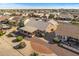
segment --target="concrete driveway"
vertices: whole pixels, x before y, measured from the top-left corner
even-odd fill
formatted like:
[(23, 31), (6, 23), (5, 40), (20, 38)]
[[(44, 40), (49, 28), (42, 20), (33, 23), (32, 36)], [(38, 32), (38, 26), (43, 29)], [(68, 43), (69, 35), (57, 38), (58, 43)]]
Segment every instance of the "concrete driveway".
[(9, 43), (4, 40), (0, 38), (0, 56), (7, 56), (5, 55), (10, 56), (22, 56), (22, 54), (20, 54), (17, 50), (13, 49), (13, 48)]

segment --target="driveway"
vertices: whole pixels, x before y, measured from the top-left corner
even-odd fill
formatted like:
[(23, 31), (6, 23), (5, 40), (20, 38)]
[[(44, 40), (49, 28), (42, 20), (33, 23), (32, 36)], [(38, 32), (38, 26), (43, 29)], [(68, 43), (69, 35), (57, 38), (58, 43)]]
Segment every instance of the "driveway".
[(17, 50), (13, 49), (13, 48), (9, 43), (4, 40), (0, 38), (0, 56), (7, 56), (5, 55), (10, 56), (22, 56), (22, 54), (20, 54)]

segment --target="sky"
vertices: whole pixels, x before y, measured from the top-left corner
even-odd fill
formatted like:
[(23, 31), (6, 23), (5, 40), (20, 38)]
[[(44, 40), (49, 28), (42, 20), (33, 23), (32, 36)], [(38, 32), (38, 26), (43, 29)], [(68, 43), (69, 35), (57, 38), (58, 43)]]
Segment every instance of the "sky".
[(78, 9), (79, 7), (79, 3), (0, 3), (0, 9), (13, 8), (17, 8), (15, 9), (20, 8), (64, 8), (67, 9), (65, 8), (71, 9), (71, 8), (75, 9), (73, 8)]

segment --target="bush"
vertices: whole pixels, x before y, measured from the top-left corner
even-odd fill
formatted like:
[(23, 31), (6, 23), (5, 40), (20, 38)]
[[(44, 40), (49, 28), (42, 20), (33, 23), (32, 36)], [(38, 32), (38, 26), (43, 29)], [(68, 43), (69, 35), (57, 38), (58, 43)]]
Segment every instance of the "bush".
[(1, 36), (6, 33), (2, 31), (0, 31), (0, 36)]
[(17, 22), (9, 22), (9, 25), (14, 26), (18, 25), (15, 23)]
[(30, 56), (38, 56), (38, 53), (32, 52), (34, 53), (30, 54)]
[(16, 39), (16, 41), (22, 41), (23, 40), (23, 36), (17, 36)]
[(56, 43), (59, 43), (60, 41), (61, 40), (57, 38), (59, 37), (56, 37), (52, 40)]

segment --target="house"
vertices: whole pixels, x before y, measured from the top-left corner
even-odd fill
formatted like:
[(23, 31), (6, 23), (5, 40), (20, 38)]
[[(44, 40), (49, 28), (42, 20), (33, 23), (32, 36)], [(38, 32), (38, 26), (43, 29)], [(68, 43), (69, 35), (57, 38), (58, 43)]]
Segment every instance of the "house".
[(66, 13), (62, 12), (64, 13), (60, 13), (57, 18), (59, 19), (57, 20), (70, 20), (74, 19), (73, 15), (69, 14), (70, 13)]
[(16, 25), (20, 22), (21, 16), (14, 16), (12, 17), (11, 17), (8, 19), (9, 23), (14, 24), (12, 25)]
[(46, 13), (44, 13), (42, 17), (43, 20), (46, 20), (48, 18)]
[(3, 16), (3, 13), (0, 12), (0, 16)]
[(60, 13), (58, 12), (54, 12), (49, 14), (55, 15), (54, 16), (54, 18), (57, 18)]
[(34, 18), (29, 18), (31, 19), (27, 19), (24, 23), (25, 26), (20, 28), (19, 27), (19, 31), (23, 34), (26, 35), (30, 34), (32, 37), (33, 33), (35, 35), (36, 33), (40, 34), (41, 33), (49, 32), (47, 33), (53, 32), (57, 29), (58, 23), (52, 19), (52, 20), (45, 22), (47, 21), (40, 20), (42, 19), (37, 20)]
[(77, 20), (79, 23), (79, 16), (78, 16), (74, 18), (76, 22)]
[(12, 14), (8, 12), (5, 12), (4, 15), (9, 16)]
[(9, 16), (0, 16), (0, 21), (3, 21), (9, 18)]

